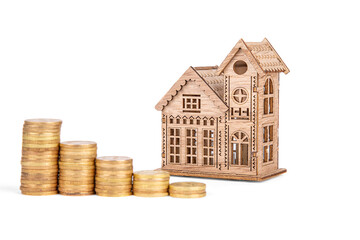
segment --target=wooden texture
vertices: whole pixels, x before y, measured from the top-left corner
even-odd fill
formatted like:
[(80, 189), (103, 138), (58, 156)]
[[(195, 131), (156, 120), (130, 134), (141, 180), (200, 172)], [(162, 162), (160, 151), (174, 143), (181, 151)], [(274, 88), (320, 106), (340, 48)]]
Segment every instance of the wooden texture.
[(289, 73), (288, 68), (267, 39), (260, 42), (246, 42), (240, 39), (224, 60), (220, 66), (190, 67), (180, 78), (158, 103), (155, 108), (162, 112), (162, 141), (161, 145), (162, 169), (168, 171), (174, 175), (261, 181), (285, 172), (285, 169), (279, 169), (278, 157), (279, 99), (279, 76), (280, 72)]

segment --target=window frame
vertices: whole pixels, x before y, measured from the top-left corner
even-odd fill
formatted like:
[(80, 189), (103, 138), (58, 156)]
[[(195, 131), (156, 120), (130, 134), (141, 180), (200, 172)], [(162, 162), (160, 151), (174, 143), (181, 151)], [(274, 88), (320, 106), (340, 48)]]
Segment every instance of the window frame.
[(262, 126), (263, 133), (263, 137), (262, 139), (263, 143), (262, 152), (262, 163), (265, 164), (270, 164), (275, 162), (274, 153), (275, 153), (274, 148), (274, 140), (275, 142), (274, 135), (274, 123), (269, 123), (271, 124), (266, 124)]
[[(209, 128), (207, 129), (203, 129), (203, 140), (202, 138), (203, 144), (203, 163), (202, 165), (206, 167), (211, 167), (215, 166), (215, 129), (213, 128)], [(211, 157), (212, 159), (212, 164), (210, 164), (209, 165)], [(211, 147), (210, 143), (212, 140), (213, 145)], [(212, 150), (212, 155), (210, 155), (210, 153)], [(205, 158), (207, 163), (206, 165), (205, 163)], [(207, 152), (206, 156), (205, 153), (205, 152)], [(204, 143), (207, 142), (207, 144)], [(211, 135), (212, 132), (212, 137)]]
[(272, 80), (271, 77), (268, 77), (265, 82), (264, 87), (264, 91), (263, 110), (263, 115), (266, 116), (272, 116), (274, 113), (274, 96), (275, 98), (274, 89), (274, 85)]
[[(198, 159), (199, 161), (198, 154), (198, 129), (196, 128), (185, 128), (185, 164), (188, 165), (198, 165)], [(190, 131), (190, 136), (188, 135), (188, 131)], [(188, 162), (188, 158), (190, 157), (190, 162)], [(190, 153), (188, 153), (189, 147), (190, 149)], [(195, 155), (193, 152), (194, 148), (195, 150)], [(195, 164), (193, 161), (194, 157), (195, 159)], [(194, 132), (192, 131), (195, 131), (195, 135), (194, 137)], [(190, 143), (189, 145), (189, 141), (190, 139)], [(195, 139), (195, 144), (194, 142)]]
[[(169, 143), (168, 154), (169, 152), (168, 164), (175, 165), (177, 165), (181, 164), (181, 128), (169, 128), (169, 140), (168, 138)], [(173, 154), (171, 151), (172, 147), (174, 149)], [(178, 151), (180, 152), (176, 153), (176, 149), (180, 150)], [(174, 161), (172, 162), (171, 160), (173, 156)], [(172, 135), (172, 131), (174, 131), (174, 135)], [(178, 134), (177, 136), (177, 132), (178, 130)], [(178, 158), (178, 163), (177, 161)], [(173, 140), (173, 144), (172, 142)], [(177, 143), (178, 141), (178, 145)]]
[[(230, 138), (230, 144), (229, 142), (230, 148), (230, 152), (229, 150), (230, 156), (230, 166), (243, 167), (250, 167), (250, 154), (251, 156), (250, 147), (250, 141), (248, 135), (243, 131), (240, 130), (233, 132)], [(246, 146), (247, 152), (247, 164), (242, 164), (242, 150), (243, 145), (248, 145)], [(232, 163), (234, 162), (234, 153), (236, 154), (237, 158), (236, 163)], [(236, 139), (234, 141), (234, 135)], [(234, 149), (234, 146), (236, 146), (236, 149)]]
[(200, 113), (201, 111), (201, 95), (195, 94), (184, 94), (182, 95), (183, 99), (182, 103), (183, 105), (183, 112), (194, 113)]

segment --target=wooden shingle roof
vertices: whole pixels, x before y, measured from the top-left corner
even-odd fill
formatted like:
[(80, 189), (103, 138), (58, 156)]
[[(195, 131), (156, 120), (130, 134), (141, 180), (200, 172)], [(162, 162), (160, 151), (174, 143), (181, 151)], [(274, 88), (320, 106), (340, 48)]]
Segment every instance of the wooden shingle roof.
[(218, 75), (222, 74), (223, 71), (233, 58), (240, 49), (243, 49), (245, 53), (254, 66), (259, 71), (266, 73), (267, 72), (284, 72), (286, 75), (289, 71), (289, 69), (267, 39), (266, 38), (261, 42), (246, 42), (241, 38), (227, 56), (218, 69), (216, 73)]
[(193, 67), (189, 67), (189, 68), (180, 78), (170, 89), (158, 103), (155, 107), (155, 109), (160, 111), (164, 109), (169, 103), (179, 92), (187, 83), (189, 81), (195, 81), (199, 86), (202, 91), (212, 100), (216, 107), (217, 107), (223, 112), (227, 111), (228, 109), (227, 105), (225, 103), (221, 98), (207, 82), (200, 75)]

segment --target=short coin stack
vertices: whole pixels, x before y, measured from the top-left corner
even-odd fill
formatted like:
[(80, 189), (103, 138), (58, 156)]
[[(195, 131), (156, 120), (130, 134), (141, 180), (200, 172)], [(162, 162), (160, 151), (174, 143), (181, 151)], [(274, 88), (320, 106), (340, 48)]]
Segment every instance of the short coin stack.
[(100, 196), (111, 197), (120, 197), (133, 195), (131, 191), (132, 185), (133, 161), (130, 157), (116, 156), (106, 156), (102, 157), (98, 157), (96, 160), (96, 176), (95, 187), (96, 194)]
[(133, 193), (135, 196), (146, 197), (157, 197), (168, 196), (168, 191), (170, 174), (168, 172), (160, 170), (145, 170), (147, 171), (142, 171), (134, 172)]
[(94, 194), (95, 170), (95, 160), (97, 153), (97, 145), (95, 142), (87, 141), (69, 141), (60, 143), (59, 180), (59, 190), (60, 194), (65, 195), (74, 196), (89, 195)]
[(21, 180), (21, 185), (20, 189), (22, 194), (31, 195), (48, 195), (57, 194), (58, 162), (60, 136), (60, 132), (62, 121), (57, 119), (29, 119), (24, 121), (23, 132), (22, 155), (21, 163), (22, 167)]
[(206, 186), (204, 183), (192, 182), (178, 182), (170, 184), (169, 188), (169, 192), (171, 197), (184, 198), (198, 198), (205, 197), (206, 195)]

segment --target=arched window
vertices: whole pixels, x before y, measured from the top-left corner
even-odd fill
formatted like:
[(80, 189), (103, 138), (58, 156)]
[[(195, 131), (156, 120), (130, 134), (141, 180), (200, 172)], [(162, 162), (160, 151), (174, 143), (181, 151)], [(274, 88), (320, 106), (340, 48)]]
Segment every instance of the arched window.
[(248, 166), (249, 164), (248, 157), (249, 159), (249, 139), (246, 133), (245, 133), (241, 131), (236, 131), (231, 137), (231, 160), (230, 164), (233, 165), (237, 165)]
[(269, 78), (268, 78), (265, 83), (264, 88), (264, 115), (271, 114), (273, 113), (273, 109), (274, 93), (272, 80)]

